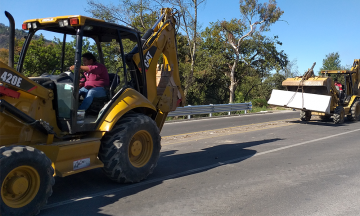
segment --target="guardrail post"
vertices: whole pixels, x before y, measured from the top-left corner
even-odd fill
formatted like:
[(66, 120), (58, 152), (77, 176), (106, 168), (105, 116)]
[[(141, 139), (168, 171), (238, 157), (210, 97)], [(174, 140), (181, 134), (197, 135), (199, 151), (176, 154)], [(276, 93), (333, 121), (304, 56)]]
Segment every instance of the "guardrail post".
[[(231, 115), (231, 111), (230, 112), (229, 110), (228, 115)], [(231, 109), (231, 105), (230, 106), (230, 111)], [(230, 104), (232, 103), (228, 103)]]
[(214, 112), (214, 108), (213, 104), (208, 104), (211, 106), (211, 110), (209, 114), (209, 117), (212, 117), (212, 113)]
[(252, 110), (252, 104), (251, 100), (248, 104), (248, 108), (247, 110), (246, 108), (245, 113), (246, 115), (248, 110), (250, 110), (248, 111)]
[[(188, 115), (188, 119), (191, 119), (191, 115), (192, 114)], [(190, 106), (192, 105), (187, 105)]]

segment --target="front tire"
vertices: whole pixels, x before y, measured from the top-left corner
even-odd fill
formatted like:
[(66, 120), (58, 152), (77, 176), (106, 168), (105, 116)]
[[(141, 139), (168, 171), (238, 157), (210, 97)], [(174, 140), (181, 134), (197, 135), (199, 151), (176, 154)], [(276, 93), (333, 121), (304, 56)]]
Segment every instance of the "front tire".
[(355, 101), (351, 107), (351, 112), (349, 116), (347, 117), (352, 121), (359, 121), (360, 119), (360, 101), (358, 100), (359, 101)]
[(337, 106), (339, 107), (336, 107), (334, 111), (333, 120), (334, 124), (340, 124), (344, 123), (345, 116), (345, 112), (343, 107), (341, 106)]
[(161, 142), (160, 132), (155, 122), (149, 117), (143, 114), (135, 113), (131, 113), (124, 116), (119, 120), (111, 131), (106, 133), (102, 139), (99, 155), (100, 160), (104, 163), (104, 170), (107, 176), (112, 180), (121, 183), (129, 183), (138, 182), (146, 178), (152, 173), (157, 164), (161, 147), (160, 140)]
[(41, 208), (46, 204), (48, 197), (50, 197), (52, 193), (52, 187), (55, 182), (53, 175), (54, 171), (51, 165), (50, 159), (42, 152), (30, 146), (9, 146), (0, 148), (0, 166), (1, 164), (0, 177), (1, 192), (0, 201), (0, 215), (34, 215), (38, 214)]
[(301, 110), (300, 115), (300, 120), (303, 121), (310, 121), (311, 119), (311, 112), (309, 111), (305, 111)]

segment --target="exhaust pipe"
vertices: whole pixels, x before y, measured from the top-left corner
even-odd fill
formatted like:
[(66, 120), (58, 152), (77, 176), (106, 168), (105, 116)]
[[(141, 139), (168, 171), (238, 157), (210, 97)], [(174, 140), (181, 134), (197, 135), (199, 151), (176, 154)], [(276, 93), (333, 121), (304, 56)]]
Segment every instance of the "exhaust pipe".
[(10, 27), (9, 44), (9, 53), (8, 66), (12, 68), (14, 68), (14, 56), (15, 32), (15, 22), (13, 17), (9, 12), (5, 11), (5, 14), (9, 21)]

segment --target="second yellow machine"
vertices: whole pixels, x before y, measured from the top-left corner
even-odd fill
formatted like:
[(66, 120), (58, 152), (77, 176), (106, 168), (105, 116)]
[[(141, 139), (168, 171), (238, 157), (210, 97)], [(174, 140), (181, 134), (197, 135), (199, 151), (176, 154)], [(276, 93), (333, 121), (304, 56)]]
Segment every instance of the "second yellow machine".
[[(356, 121), (360, 120), (360, 67), (359, 65), (360, 59), (355, 59), (350, 70), (322, 70), (319, 76), (315, 76), (313, 72), (313, 68), (315, 64), (302, 76), (293, 78), (289, 78), (283, 81), (282, 85), (286, 87), (288, 91), (274, 90), (268, 103), (272, 105), (288, 107), (298, 109), (300, 109), (300, 119), (303, 121), (310, 121), (312, 115), (317, 115), (323, 120), (328, 120), (332, 119), (335, 124), (342, 124), (346, 116), (348, 120)], [(336, 77), (343, 76), (344, 83), (335, 85), (335, 84), (331, 76)]]

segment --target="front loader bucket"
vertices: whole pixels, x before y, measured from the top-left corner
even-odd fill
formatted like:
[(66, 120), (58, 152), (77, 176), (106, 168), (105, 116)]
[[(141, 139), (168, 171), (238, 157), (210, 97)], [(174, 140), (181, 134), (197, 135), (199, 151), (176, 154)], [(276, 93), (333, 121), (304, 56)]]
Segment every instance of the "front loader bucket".
[(288, 91), (273, 90), (268, 104), (273, 105), (298, 109), (325, 113), (330, 114), (330, 110), (331, 100), (332, 97), (330, 91), (332, 83), (331, 79), (327, 77), (312, 77), (306, 80), (302, 81), (302, 77), (297, 77), (295, 78), (289, 78), (283, 81), (282, 85), (286, 87)]
[(319, 112), (330, 114), (331, 96), (327, 95), (314, 94), (308, 93), (296, 92), (290, 91), (276, 90), (274, 89), (268, 102), (269, 105), (273, 105), (283, 107), (305, 110)]
[(332, 82), (330, 78), (326, 77), (312, 77), (307, 80), (302, 81), (301, 83), (301, 77), (298, 77), (294, 78), (289, 78), (285, 80), (282, 82), (282, 86), (286, 87), (288, 91), (300, 91), (302, 90), (297, 88), (301, 85), (305, 93), (317, 94), (324, 95), (331, 95), (330, 90), (331, 90)]

